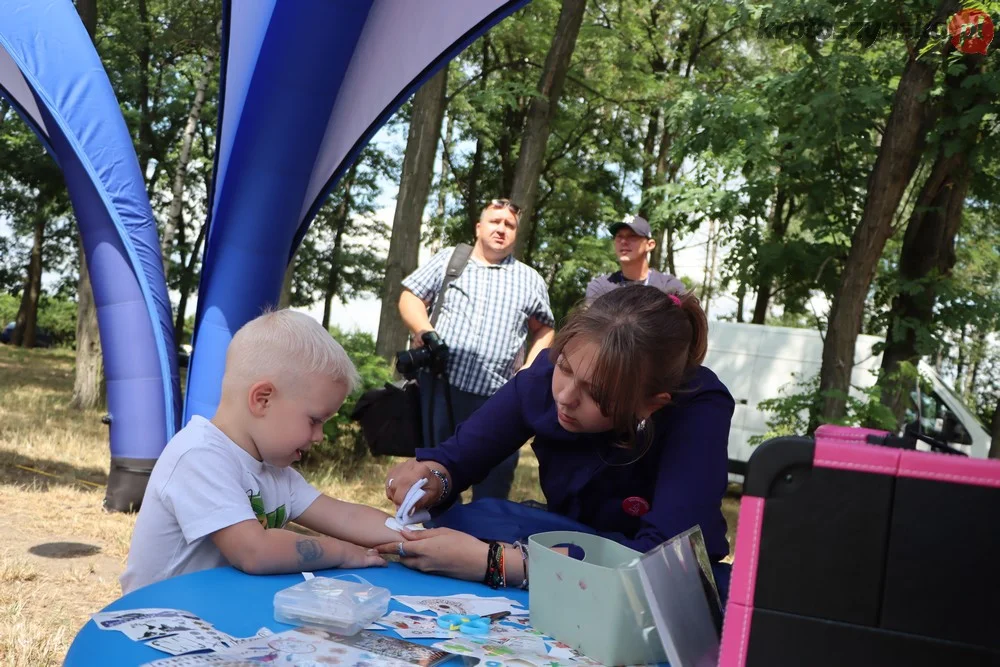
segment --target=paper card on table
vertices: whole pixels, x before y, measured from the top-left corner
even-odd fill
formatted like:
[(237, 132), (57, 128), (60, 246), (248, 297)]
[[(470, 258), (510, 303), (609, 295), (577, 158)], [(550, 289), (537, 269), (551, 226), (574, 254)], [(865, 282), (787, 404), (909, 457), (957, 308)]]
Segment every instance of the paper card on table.
[(198, 638), (187, 633), (180, 634), (164, 637), (150, 641), (148, 645), (159, 650), (175, 656), (209, 649), (219, 645), (214, 643), (210, 644), (205, 642)]
[(296, 665), (313, 667), (322, 664), (355, 665), (365, 664), (392, 667), (405, 667), (409, 665), (433, 666), (454, 656), (446, 652), (398, 639), (365, 632), (349, 637), (339, 636), (318, 628), (304, 627), (260, 639), (220, 655), (232, 661), (279, 663), (283, 665)]
[(391, 629), (404, 638), (448, 638), (455, 635), (448, 630), (437, 626), (436, 617), (431, 616), (393, 611), (375, 622), (380, 625), (380, 630)]
[(432, 647), (453, 653), (480, 659), (480, 664), (499, 665), (533, 665), (540, 666), (547, 663), (544, 655), (534, 654), (523, 652), (508, 646), (503, 642), (488, 642), (484, 643), (465, 637), (459, 637), (434, 644)]
[(94, 615), (93, 619), (100, 629), (120, 631), (134, 641), (142, 641), (167, 636), (181, 632), (199, 630), (203, 631), (213, 629), (211, 624), (186, 611), (167, 609), (151, 609), (147, 610), (132, 610), (128, 612), (104, 612)]
[(411, 596), (401, 595), (392, 597), (397, 601), (409, 607), (415, 611), (432, 611), (440, 615), (456, 613), (456, 614), (485, 616), (499, 612), (507, 611), (514, 615), (528, 614), (528, 610), (520, 606), (516, 601), (505, 598), (480, 597), (471, 595), (434, 597), (428, 596)]
[(231, 663), (234, 658), (218, 654), (203, 654), (201, 655), (186, 655), (170, 658), (166, 658), (143, 664), (141, 667), (204, 667), (210, 665), (223, 665), (228, 662)]
[(104, 612), (99, 612), (90, 618), (103, 630), (119, 630), (123, 627), (134, 624), (181, 619), (197, 619), (198, 617), (191, 613), (183, 610), (160, 608), (149, 608)]

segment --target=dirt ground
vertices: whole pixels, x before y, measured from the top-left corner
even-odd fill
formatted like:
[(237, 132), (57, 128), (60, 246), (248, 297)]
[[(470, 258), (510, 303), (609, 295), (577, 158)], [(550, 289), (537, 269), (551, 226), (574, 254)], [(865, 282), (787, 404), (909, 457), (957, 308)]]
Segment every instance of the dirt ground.
[[(117, 578), (123, 569), (134, 521), (133, 515), (104, 512), (102, 505), (108, 470), (107, 427), (101, 423), (101, 411), (80, 412), (69, 408), (73, 377), (73, 354), (65, 350), (21, 350), (0, 344), (0, 506), (7, 508), (0, 516), (0, 664), (4, 667), (34, 667), (60, 664), (75, 635), (92, 614), (121, 596)], [(330, 463), (304, 471), (311, 482), (331, 495), (388, 509), (381, 488), (388, 463), (369, 459), (357, 464)], [(537, 463), (529, 450), (523, 451), (513, 494), (514, 499), (541, 498), (537, 480)], [(733, 541), (738, 500), (727, 497), (724, 507)]]

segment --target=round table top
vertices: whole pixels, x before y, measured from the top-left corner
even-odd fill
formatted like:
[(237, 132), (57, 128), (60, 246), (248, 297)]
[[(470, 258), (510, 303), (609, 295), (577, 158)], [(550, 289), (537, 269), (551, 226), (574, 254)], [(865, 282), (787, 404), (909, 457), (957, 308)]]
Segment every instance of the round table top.
[[(143, 608), (172, 608), (187, 611), (214, 625), (219, 630), (237, 637), (251, 637), (263, 626), (280, 633), (293, 627), (273, 620), (273, 597), (276, 592), (304, 580), (301, 574), (256, 576), (243, 573), (230, 566), (183, 575), (158, 582), (131, 592), (108, 605), (101, 611), (112, 611)], [(317, 575), (335, 576), (354, 574), (391, 591), (393, 595), (427, 595), (442, 596), (466, 593), (486, 597), (508, 597), (528, 607), (528, 592), (512, 588), (493, 590), (483, 584), (468, 582), (416, 572), (391, 562), (388, 567), (357, 570), (324, 570)], [(102, 630), (89, 619), (72, 642), (64, 663), (67, 667), (137, 665), (171, 656), (129, 638), (119, 631)], [(388, 610), (411, 611), (393, 599)], [(440, 640), (409, 640), (429, 644)]]

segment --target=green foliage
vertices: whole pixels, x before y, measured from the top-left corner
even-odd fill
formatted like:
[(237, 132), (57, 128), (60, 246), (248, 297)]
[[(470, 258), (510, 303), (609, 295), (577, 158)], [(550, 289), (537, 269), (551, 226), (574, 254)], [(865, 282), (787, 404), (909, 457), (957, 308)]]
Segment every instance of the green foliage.
[(0, 294), (0, 328), (4, 327), (10, 322), (14, 321), (18, 312), (20, 303), (20, 299), (10, 294)]
[[(808, 434), (811, 413), (818, 409), (825, 394), (819, 393), (819, 375), (803, 380), (797, 374), (794, 381), (780, 388), (780, 396), (760, 401), (756, 409), (770, 413), (767, 423), (768, 431), (762, 436), (752, 436), (748, 441), (753, 446), (775, 437)], [(854, 387), (861, 397), (851, 394), (846, 395), (847, 413), (843, 418), (832, 423), (840, 425), (868, 427), (896, 431), (896, 421), (892, 412), (881, 403), (881, 389), (876, 385), (865, 387)]]
[[(38, 323), (39, 327), (48, 331), (52, 336), (54, 346), (71, 346), (75, 343), (77, 306), (75, 301), (63, 298), (43, 294), (39, 302)], [(0, 328), (4, 327), (10, 322), (15, 321), (20, 305), (20, 297), (9, 294), (0, 294)]]
[(349, 417), (357, 401), (364, 392), (374, 388), (382, 387), (385, 383), (393, 381), (393, 373), (388, 363), (375, 352), (375, 341), (371, 335), (363, 332), (345, 333), (334, 327), (330, 333), (342, 345), (354, 364), (361, 378), (361, 382), (356, 391), (349, 395), (337, 413), (324, 425), (325, 441), (314, 446), (309, 453), (309, 458), (313, 460), (360, 458), (368, 456), (366, 447), (358, 427)]
[(49, 331), (52, 335), (54, 344), (61, 346), (74, 346), (76, 337), (77, 305), (75, 300), (46, 295), (42, 295), (39, 305), (38, 326)]

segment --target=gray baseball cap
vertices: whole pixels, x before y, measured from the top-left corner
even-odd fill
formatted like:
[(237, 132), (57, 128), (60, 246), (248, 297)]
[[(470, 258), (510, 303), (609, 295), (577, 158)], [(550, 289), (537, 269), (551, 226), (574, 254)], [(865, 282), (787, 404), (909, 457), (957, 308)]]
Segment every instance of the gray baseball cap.
[(647, 220), (639, 216), (634, 216), (631, 221), (614, 223), (610, 227), (610, 232), (613, 236), (621, 229), (625, 227), (629, 228), (638, 235), (647, 238), (651, 238), (652, 234), (650, 226)]

